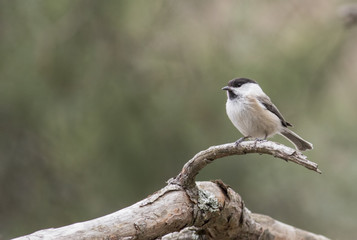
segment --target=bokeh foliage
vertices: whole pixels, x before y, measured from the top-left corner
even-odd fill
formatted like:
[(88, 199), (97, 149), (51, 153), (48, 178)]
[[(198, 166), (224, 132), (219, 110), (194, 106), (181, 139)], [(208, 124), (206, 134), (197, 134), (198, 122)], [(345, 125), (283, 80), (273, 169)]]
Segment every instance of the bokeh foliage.
[[(67, 0), (55, 1), (33, 0), (0, 1), (0, 156), (0, 234), (5, 238), (15, 237), (41, 229), (60, 226), (101, 216), (136, 202), (165, 185), (165, 181), (178, 173), (185, 162), (197, 152), (213, 145), (234, 141), (241, 136), (227, 118), (225, 112), (225, 93), (219, 89), (231, 79), (238, 76), (256, 79), (299, 134), (314, 143), (315, 149), (307, 154), (311, 160), (319, 163), (323, 174), (319, 175), (295, 165), (286, 163), (268, 156), (254, 155), (222, 159), (205, 168), (198, 178), (204, 180), (220, 178), (241, 194), (248, 208), (255, 212), (266, 214), (289, 224), (334, 238), (349, 239), (356, 235), (357, 202), (356, 119), (357, 32), (355, 28), (345, 29), (336, 13), (343, 1), (229, 1), (121, 1)], [(273, 140), (289, 143), (276, 136)]]

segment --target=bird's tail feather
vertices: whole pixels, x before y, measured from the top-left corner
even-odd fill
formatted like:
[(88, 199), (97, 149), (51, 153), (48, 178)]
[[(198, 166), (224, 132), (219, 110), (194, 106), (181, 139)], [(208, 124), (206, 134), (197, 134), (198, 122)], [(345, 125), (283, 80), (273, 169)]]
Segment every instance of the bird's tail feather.
[(309, 150), (313, 149), (313, 145), (307, 141), (303, 139), (295, 133), (289, 129), (288, 128), (284, 128), (281, 132), (281, 136), (282, 135), (295, 145), (296, 148), (301, 151)]

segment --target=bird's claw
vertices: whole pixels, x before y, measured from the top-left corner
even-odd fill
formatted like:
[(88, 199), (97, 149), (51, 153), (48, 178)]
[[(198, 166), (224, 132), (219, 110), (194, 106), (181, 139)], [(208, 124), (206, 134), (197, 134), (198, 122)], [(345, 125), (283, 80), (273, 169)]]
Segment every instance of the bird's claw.
[(256, 137), (254, 146), (256, 149), (256, 146), (257, 142), (264, 142), (268, 141), (265, 139), (257, 138)]
[(242, 137), (238, 139), (235, 143), (236, 147), (238, 147), (238, 145), (246, 139), (249, 137)]

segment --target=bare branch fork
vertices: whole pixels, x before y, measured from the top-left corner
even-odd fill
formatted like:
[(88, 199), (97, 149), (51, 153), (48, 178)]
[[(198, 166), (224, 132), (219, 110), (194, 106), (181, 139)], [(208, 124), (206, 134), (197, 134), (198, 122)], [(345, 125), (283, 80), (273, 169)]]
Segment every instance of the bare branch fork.
[(236, 143), (232, 143), (215, 146), (213, 146), (196, 154), (193, 158), (186, 163), (178, 176), (168, 181), (169, 184), (178, 184), (188, 191), (187, 192), (194, 202), (197, 194), (197, 189), (195, 189), (195, 178), (201, 169), (202, 169), (207, 165), (217, 159), (234, 155), (243, 155), (248, 153), (269, 154), (286, 161), (290, 161), (305, 167), (318, 173), (322, 173), (318, 168), (319, 165), (306, 159), (308, 158), (300, 152), (281, 144), (269, 141), (247, 141), (240, 143), (237, 147)]
[(58, 228), (41, 230), (32, 234), (18, 238), (22, 240), (27, 239), (157, 239), (258, 239), (299, 239), (326, 240), (326, 237), (301, 230), (285, 224), (266, 216), (252, 213), (246, 208), (242, 199), (235, 191), (220, 181), (206, 182), (195, 182), (195, 178), (201, 169), (216, 159), (233, 155), (241, 155), (249, 153), (269, 154), (282, 159), (296, 163), (316, 172), (321, 173), (316, 163), (309, 161), (305, 155), (283, 145), (268, 141), (261, 142), (247, 141), (237, 146), (233, 143), (214, 146), (200, 152), (185, 164), (180, 174), (168, 181), (168, 185), (140, 202), (121, 210), (99, 218)]

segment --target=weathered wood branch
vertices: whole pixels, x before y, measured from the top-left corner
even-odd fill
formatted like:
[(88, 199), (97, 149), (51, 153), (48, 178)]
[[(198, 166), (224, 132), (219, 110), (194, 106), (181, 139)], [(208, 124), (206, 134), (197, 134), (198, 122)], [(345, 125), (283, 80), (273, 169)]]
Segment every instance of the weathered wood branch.
[(171, 232), (179, 230), (192, 223), (192, 204), (188, 198), (186, 193), (179, 186), (169, 185), (145, 199), (131, 206), (102, 217), (84, 222), (77, 223), (63, 227), (47, 229), (38, 231), (29, 235), (17, 238), (23, 240), (55, 239), (59, 240), (78, 239), (153, 239)]
[(168, 239), (273, 239), (298, 239), (325, 240), (325, 237), (304, 231), (277, 221), (269, 217), (251, 213), (245, 206), (240, 196), (221, 181), (209, 182), (194, 182), (195, 177), (204, 166), (216, 159), (226, 156), (250, 153), (270, 154), (288, 161), (292, 161), (320, 173), (316, 164), (307, 160), (305, 156), (288, 147), (271, 142), (245, 142), (236, 148), (234, 143), (211, 147), (199, 153), (186, 163), (181, 172), (176, 178), (170, 180), (167, 186), (143, 200), (131, 206), (116, 212), (96, 219), (59, 228), (42, 230), (29, 235), (18, 238), (16, 240), (43, 239)]
[(96, 219), (59, 228), (42, 230), (29, 235), (18, 238), (16, 240), (63, 239), (153, 239), (162, 237), (162, 239), (256, 239), (295, 239), (328, 240), (325, 237), (304, 231), (285, 224), (263, 215), (253, 214), (245, 207), (241, 197), (230, 188), (219, 181), (214, 182), (198, 182), (197, 184), (200, 194), (198, 205), (199, 210), (195, 217), (193, 213), (194, 207), (183, 189), (175, 185), (169, 185), (140, 202), (114, 213)]
[(191, 188), (194, 184), (195, 178), (199, 171), (207, 165), (217, 159), (222, 158), (227, 156), (238, 155), (243, 155), (248, 153), (269, 154), (275, 157), (280, 158), (286, 161), (290, 161), (305, 167), (318, 173), (321, 173), (316, 163), (309, 161), (305, 155), (298, 151), (281, 144), (269, 141), (246, 141), (239, 144), (238, 146), (234, 143), (225, 144), (211, 147), (198, 153), (190, 160), (185, 164), (180, 174), (175, 178), (169, 180), (169, 183), (177, 183), (185, 188)]

